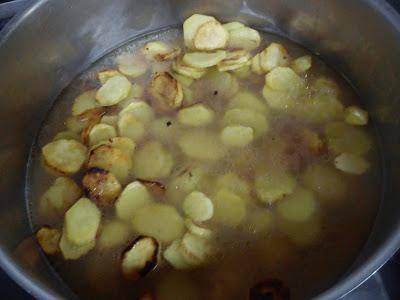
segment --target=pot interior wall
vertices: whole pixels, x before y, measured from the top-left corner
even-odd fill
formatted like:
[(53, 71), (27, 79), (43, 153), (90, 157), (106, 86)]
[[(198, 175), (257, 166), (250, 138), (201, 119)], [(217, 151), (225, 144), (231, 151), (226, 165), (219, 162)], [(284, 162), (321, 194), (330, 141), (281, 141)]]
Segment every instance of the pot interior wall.
[(42, 300), (58, 297), (71, 299), (72, 295), (40, 257), (35, 267), (26, 266), (15, 254), (15, 249), (22, 240), (31, 234), (26, 214), (25, 189), (25, 172), (30, 146), (53, 100), (70, 81), (93, 62), (114, 47), (139, 34), (181, 22), (194, 12), (212, 14), (223, 20), (241, 20), (267, 31), (276, 31), (296, 41), (322, 56), (327, 61), (348, 77), (360, 94), (380, 132), (385, 169), (385, 192), (375, 226), (369, 241), (357, 261), (337, 285), (320, 297), (332, 300), (358, 284), (389, 258), (399, 244), (400, 238), (400, 202), (396, 198), (400, 191), (400, 158), (399, 154), (400, 101), (400, 21), (390, 8), (377, 1), (249, 0), (164, 1), (160, 0), (139, 1), (129, 0), (108, 1), (104, 0), (68, 1), (47, 0), (39, 2), (8, 27), (0, 43), (0, 135), (2, 139), (0, 146), (0, 206), (0, 261), (3, 267), (26, 288)]

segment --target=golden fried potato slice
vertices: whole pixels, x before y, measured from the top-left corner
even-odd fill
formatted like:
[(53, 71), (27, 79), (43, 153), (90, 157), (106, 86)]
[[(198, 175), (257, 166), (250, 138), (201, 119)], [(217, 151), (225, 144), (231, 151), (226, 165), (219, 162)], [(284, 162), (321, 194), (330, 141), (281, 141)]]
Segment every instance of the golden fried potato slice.
[(61, 233), (58, 229), (47, 227), (42, 227), (37, 231), (36, 236), (38, 242), (43, 251), (48, 255), (54, 255), (58, 253), (60, 251), (59, 246), (59, 241), (61, 237)]
[(149, 92), (151, 96), (152, 100), (153, 107), (157, 110), (161, 112), (169, 112), (181, 107), (183, 100), (183, 95), (182, 88), (179, 82), (168, 72), (163, 72), (154, 76), (152, 80), (149, 88)]

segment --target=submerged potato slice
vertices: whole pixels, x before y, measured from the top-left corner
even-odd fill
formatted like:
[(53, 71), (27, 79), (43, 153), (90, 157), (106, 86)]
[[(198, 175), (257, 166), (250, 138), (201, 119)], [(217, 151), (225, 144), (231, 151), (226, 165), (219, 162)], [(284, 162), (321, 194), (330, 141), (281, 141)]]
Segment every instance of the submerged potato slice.
[(103, 124), (109, 125), (115, 128), (117, 125), (118, 120), (118, 116), (114, 115), (109, 115), (111, 116), (106, 115), (102, 117), (100, 122)]
[(248, 221), (249, 230), (252, 234), (259, 235), (265, 235), (269, 233), (273, 227), (274, 223), (274, 216), (272, 212), (264, 208), (265, 209), (256, 209), (252, 211), (249, 215), (247, 219)]
[(143, 101), (136, 101), (132, 103), (131, 103), (122, 110), (120, 111), (119, 115), (121, 116), (124, 114), (128, 113), (133, 115), (133, 116), (144, 124), (147, 124), (154, 120), (154, 113), (150, 105)]
[(215, 133), (211, 131), (201, 130), (194, 130), (183, 133), (179, 139), (178, 143), (181, 149), (188, 157), (201, 160), (216, 160), (220, 159), (224, 156), (225, 152), (224, 146), (219, 139), (219, 136)]
[(116, 199), (119, 195), (122, 189), (121, 185), (115, 176), (111, 173), (109, 171), (98, 168), (89, 168), (86, 172), (82, 180), (82, 185), (88, 197), (100, 205), (104, 205), (105, 206), (113, 204)]
[[(123, 152), (130, 157), (132, 156), (136, 147), (136, 145), (133, 141), (132, 139), (125, 137), (116, 137), (108, 140), (105, 144), (109, 145)], [(93, 149), (94, 149), (98, 148), (94, 146)]]
[(282, 91), (278, 91), (274, 90), (267, 85), (265, 85), (262, 91), (263, 96), (270, 107), (277, 110), (287, 110), (291, 109), (294, 105), (294, 103), (295, 97), (289, 93)]
[(64, 231), (63, 233), (60, 240), (59, 247), (64, 258), (64, 259), (69, 260), (75, 260), (85, 255), (91, 250), (95, 247), (95, 240), (93, 240), (86, 244), (82, 245), (77, 245), (68, 240)]
[(163, 253), (163, 256), (168, 263), (172, 266), (177, 269), (186, 269), (190, 268), (190, 264), (187, 263), (182, 254), (181, 244), (181, 240), (175, 240), (167, 247)]
[(236, 26), (230, 25), (228, 30), (226, 25), (225, 23), (224, 27), (229, 31), (229, 35), (228, 48), (239, 48), (243, 49), (250, 50), (256, 49), (260, 45), (261, 39), (260, 34), (255, 30), (246, 26)]
[(121, 75), (117, 75), (108, 79), (96, 93), (96, 99), (101, 105), (105, 106), (109, 106), (114, 105), (127, 98), (130, 92), (132, 85), (126, 77)]
[(127, 221), (131, 220), (136, 210), (148, 204), (152, 203), (152, 197), (147, 188), (142, 183), (138, 181), (134, 181), (126, 186), (116, 202), (115, 207), (117, 216), (121, 219)]
[(249, 77), (251, 74), (251, 61), (249, 61), (249, 62), (238, 68), (234, 70), (233, 69), (233, 73), (236, 77), (244, 79)]
[(250, 65), (250, 55), (247, 51), (243, 50), (233, 50), (228, 52), (227, 51), (226, 56), (223, 60), (218, 63), (218, 69), (220, 72), (227, 71), (235, 70), (242, 67), (246, 64)]
[(206, 73), (206, 69), (202, 68), (198, 68), (190, 66), (184, 63), (182, 59), (179, 58), (173, 63), (172, 68), (175, 72), (181, 75), (186, 76), (192, 79), (198, 79), (202, 77)]
[(246, 202), (244, 199), (233, 193), (227, 189), (222, 189), (217, 192), (213, 198), (214, 204), (214, 219), (223, 224), (231, 227), (235, 227), (242, 223), (245, 218), (247, 213)]
[(228, 126), (223, 129), (221, 133), (221, 139), (224, 144), (225, 145), (229, 147), (244, 147), (248, 145), (253, 141), (254, 137), (254, 132), (253, 128), (239, 125), (234, 125), (232, 126)]
[(72, 106), (72, 115), (75, 116), (79, 115), (86, 111), (94, 108), (98, 106), (99, 105), (96, 100), (95, 96), (96, 94), (96, 90), (91, 90), (84, 92), (77, 97), (76, 97)]
[(213, 232), (209, 229), (202, 227), (201, 227), (193, 222), (191, 219), (186, 219), (185, 221), (185, 225), (188, 231), (189, 232), (194, 235), (198, 236), (202, 238), (207, 239), (211, 238), (213, 236)]
[(183, 210), (186, 215), (190, 218), (196, 222), (200, 222), (205, 221), (211, 219), (214, 213), (214, 207), (212, 202), (203, 192), (194, 191), (189, 194), (185, 199), (183, 203)]
[(186, 233), (183, 237), (181, 241), (181, 252), (184, 259), (189, 265), (194, 266), (198, 266), (206, 263), (209, 259), (212, 252), (211, 246), (209, 240), (200, 237), (196, 235), (190, 233)]
[(194, 14), (185, 20), (183, 24), (183, 31), (185, 46), (189, 48), (193, 48), (194, 47), (193, 42), (195, 36), (200, 26), (210, 21), (216, 21), (215, 17), (204, 15), (198, 14)]
[(166, 177), (170, 174), (173, 166), (173, 157), (169, 152), (160, 142), (156, 141), (149, 141), (137, 150), (135, 157), (134, 173), (138, 178), (148, 180), (153, 180)]
[(134, 78), (141, 76), (146, 73), (148, 67), (146, 63), (139, 57), (136, 56), (130, 53), (123, 53), (116, 58), (116, 60), (118, 64), (118, 70), (123, 74), (129, 77)]
[(140, 141), (143, 137), (145, 133), (145, 127), (143, 123), (132, 114), (128, 113), (126, 113), (119, 116), (118, 125), (118, 131), (120, 136), (123, 137), (127, 137), (131, 139), (136, 142)]
[(251, 189), (249, 183), (245, 180), (241, 178), (236, 174), (232, 172), (228, 172), (218, 177), (215, 183), (215, 185), (217, 189), (227, 189), (232, 192), (244, 198), (248, 198)]
[(103, 225), (101, 230), (97, 245), (101, 250), (105, 249), (109, 249), (117, 247), (125, 243), (129, 237), (129, 233), (130, 229), (125, 223), (118, 221), (111, 221)]
[(228, 126), (233, 125), (239, 125), (252, 128), (254, 132), (255, 137), (258, 137), (266, 133), (269, 129), (269, 124), (264, 114), (248, 109), (238, 108), (228, 110), (224, 115), (223, 120), (224, 125)]
[(196, 52), (186, 53), (183, 57), (183, 62), (187, 65), (196, 68), (207, 68), (216, 65), (226, 57), (226, 52), (222, 50), (217, 50), (219, 51), (209, 52)]
[(105, 70), (97, 73), (97, 77), (102, 85), (104, 85), (108, 79), (109, 79), (115, 76), (119, 76), (122, 75), (119, 71), (115, 70)]
[(199, 50), (210, 51), (219, 49), (224, 48), (227, 44), (229, 37), (228, 31), (216, 20), (211, 20), (199, 26), (199, 27), (194, 37), (193, 41), (193, 45), (195, 49)]
[(61, 233), (58, 229), (47, 227), (43, 227), (38, 230), (36, 234), (36, 238), (40, 246), (44, 252), (48, 255), (53, 255), (58, 253), (60, 249), (59, 248), (59, 241), (61, 237)]
[(205, 89), (207, 89), (209, 97), (216, 96), (224, 98), (228, 98), (233, 96), (239, 91), (239, 86), (237, 78), (228, 72), (220, 72), (217, 68), (213, 68), (207, 73), (203, 80), (205, 84)]
[(174, 144), (177, 136), (179, 136), (179, 134), (181, 130), (181, 126), (179, 122), (175, 119), (171, 117), (162, 117), (153, 121), (149, 129), (152, 136), (156, 139), (166, 144)]
[(100, 123), (93, 126), (89, 134), (89, 145), (92, 146), (99, 143), (103, 141), (109, 140), (111, 138), (116, 137), (117, 133), (114, 127), (110, 125)]
[(182, 218), (174, 207), (164, 204), (154, 203), (142, 207), (136, 210), (132, 218), (133, 229), (141, 234), (152, 236), (162, 243), (167, 243), (179, 238), (182, 236), (184, 229), (184, 222)]
[(356, 106), (350, 106), (345, 109), (344, 114), (344, 118), (346, 123), (353, 125), (360, 125), (358, 126), (366, 125), (368, 122), (368, 112)]
[(270, 71), (277, 67), (283, 67), (288, 65), (289, 63), (289, 56), (286, 49), (280, 44), (275, 43), (271, 43), (269, 46), (260, 53), (260, 64), (261, 68), (265, 73)]
[(261, 66), (261, 59), (260, 54), (256, 54), (251, 60), (251, 71), (259, 75), (261, 75), (265, 73)]
[(169, 112), (181, 107), (183, 100), (183, 95), (182, 88), (179, 82), (168, 72), (164, 72), (156, 75), (152, 80), (150, 85), (149, 92), (152, 98), (153, 107), (157, 110), (161, 112)]
[(334, 163), (336, 168), (346, 173), (358, 175), (360, 175), (366, 172), (370, 166), (369, 162), (367, 160), (360, 156), (350, 153), (343, 153), (338, 156), (335, 159)]
[(256, 112), (261, 113), (268, 113), (268, 108), (262, 100), (253, 93), (252, 93), (248, 91), (242, 91), (240, 92), (239, 92), (233, 97), (229, 103), (228, 108), (230, 109), (237, 108), (241, 108), (250, 109)]
[(96, 234), (100, 224), (101, 216), (101, 212), (93, 202), (86, 198), (81, 198), (66, 212), (65, 217), (65, 232), (68, 240), (77, 245), (83, 246), (91, 242), (95, 239)]
[(121, 266), (122, 272), (125, 278), (133, 280), (137, 280), (144, 276), (157, 266), (158, 260), (159, 245), (156, 239), (152, 237), (146, 236), (139, 236), (123, 253), (121, 257)]
[(157, 61), (166, 61), (171, 60), (175, 58), (179, 55), (181, 51), (179, 47), (175, 48), (172, 47), (164, 42), (160, 41), (150, 41), (152, 42), (148, 42), (144, 45), (143, 52), (144, 55), (147, 59)]
[(304, 222), (310, 220), (317, 210), (317, 203), (315, 198), (312, 192), (308, 190), (301, 187), (297, 187), (293, 192), (293, 193), (277, 203), (277, 207), (276, 208), (279, 215), (283, 218), (288, 221), (297, 222)]
[(43, 155), (46, 165), (58, 172), (62, 174), (66, 174), (70, 175), (75, 173), (79, 171), (86, 160), (87, 148), (79, 142), (72, 140), (61, 139), (49, 143), (42, 148)]
[(62, 139), (71, 140), (75, 140), (79, 142), (81, 141), (80, 137), (76, 132), (68, 130), (64, 131), (62, 131), (58, 133), (54, 136), (53, 141), (59, 140)]
[(274, 90), (279, 91), (283, 91), (296, 92), (301, 89), (305, 85), (301, 79), (291, 68), (287, 67), (276, 67), (270, 72), (265, 77), (267, 85)]
[(184, 125), (196, 127), (204, 126), (210, 124), (214, 119), (214, 112), (209, 108), (203, 104), (195, 104), (195, 105), (185, 108), (181, 109), (178, 113), (177, 117), (179, 122)]

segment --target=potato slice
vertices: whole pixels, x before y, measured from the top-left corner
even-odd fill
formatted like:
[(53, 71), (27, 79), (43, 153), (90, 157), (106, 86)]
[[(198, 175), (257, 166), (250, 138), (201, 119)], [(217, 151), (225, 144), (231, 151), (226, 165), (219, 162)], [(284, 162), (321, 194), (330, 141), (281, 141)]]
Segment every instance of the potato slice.
[(191, 158), (202, 160), (217, 160), (222, 158), (225, 154), (225, 149), (223, 145), (220, 141), (218, 135), (211, 131), (201, 130), (192, 130), (184, 133), (182, 135), (179, 139), (178, 143), (180, 147), (184, 154)]
[(301, 187), (297, 187), (291, 195), (287, 196), (282, 200), (278, 202), (276, 208), (278, 213), (283, 219), (294, 222), (304, 222), (310, 220), (317, 210), (317, 203), (314, 194), (310, 191), (306, 189)]
[(84, 145), (74, 140), (70, 140), (63, 139), (55, 141), (49, 143), (42, 148), (43, 157), (47, 166), (59, 173), (64, 174), (70, 175), (75, 173), (79, 171), (86, 160), (87, 149)]
[(143, 101), (135, 101), (127, 106), (122, 110), (120, 111), (119, 116), (121, 116), (126, 113), (132, 114), (133, 116), (144, 124), (147, 124), (154, 120), (154, 113), (150, 105)]
[(103, 225), (101, 230), (97, 244), (100, 250), (111, 249), (119, 246), (124, 244), (129, 237), (130, 228), (124, 223), (119, 221), (111, 221)]
[(174, 59), (179, 55), (181, 51), (179, 47), (174, 48), (164, 42), (160, 41), (150, 41), (152, 42), (148, 42), (144, 45), (143, 52), (144, 56), (149, 60), (157, 61), (161, 62), (162, 61), (166, 61)]
[(277, 110), (284, 110), (288, 111), (294, 107), (294, 100), (291, 94), (283, 91), (277, 91), (270, 88), (269, 86), (265, 85), (262, 91), (263, 96), (270, 107)]
[(94, 201), (100, 205), (104, 205), (105, 206), (113, 204), (121, 192), (122, 188), (121, 185), (115, 176), (111, 173), (109, 171), (98, 168), (89, 168), (86, 172), (82, 180), (82, 185), (87, 196)]
[(189, 126), (198, 127), (207, 125), (211, 123), (214, 119), (214, 112), (209, 108), (203, 104), (195, 104), (195, 105), (185, 108), (181, 109), (178, 113), (177, 117), (179, 122), (184, 125)]
[(296, 179), (293, 175), (284, 170), (271, 168), (266, 171), (262, 172), (256, 176), (255, 181), (255, 186), (258, 198), (262, 203), (267, 203), (271, 204), (287, 195), (291, 194), (294, 190), (297, 184)]
[(120, 136), (123, 137), (127, 137), (131, 139), (136, 142), (140, 141), (143, 137), (145, 133), (145, 125), (138, 119), (132, 114), (128, 113), (126, 113), (119, 116), (118, 125), (118, 131)]
[(261, 59), (260, 54), (256, 54), (251, 60), (251, 71), (259, 75), (261, 75), (265, 73), (261, 66)]
[(109, 106), (114, 105), (118, 103), (127, 98), (130, 92), (132, 85), (126, 77), (121, 75), (117, 75), (110, 78), (100, 87), (96, 94), (96, 99), (101, 105), (105, 106)]
[(184, 259), (189, 265), (193, 266), (197, 266), (201, 265), (205, 263), (209, 260), (212, 250), (208, 240), (200, 237), (196, 235), (190, 233), (186, 233), (183, 237), (181, 241), (181, 253)]
[(172, 266), (176, 269), (187, 269), (191, 267), (190, 264), (187, 263), (182, 254), (181, 247), (181, 240), (175, 240), (167, 247), (163, 253), (163, 256), (166, 261)]
[(59, 242), (61, 237), (61, 233), (58, 229), (47, 227), (43, 227), (38, 230), (36, 234), (36, 238), (40, 246), (44, 252), (48, 255), (54, 255), (58, 253), (60, 251), (59, 246)]
[(209, 92), (205, 95), (211, 98), (217, 96), (223, 98), (229, 98), (235, 95), (239, 90), (239, 86), (237, 78), (228, 72), (221, 72), (216, 68), (212, 68), (207, 74), (202, 81), (204, 82), (204, 89)]
[(237, 77), (243, 79), (248, 78), (251, 74), (251, 62), (248, 62), (242, 66), (234, 70), (233, 69), (233, 74)]
[(229, 103), (228, 108), (230, 109), (237, 108), (241, 108), (250, 109), (257, 112), (262, 113), (268, 113), (269, 109), (268, 108), (262, 100), (253, 93), (248, 91), (242, 91), (240, 92), (239, 92), (233, 97)]
[(194, 81), (194, 79), (187, 76), (176, 73), (174, 73), (173, 76), (181, 83), (182, 87), (186, 87), (189, 88), (192, 84)]
[(162, 117), (155, 120), (152, 123), (150, 127), (150, 131), (152, 136), (156, 139), (166, 144), (174, 144), (177, 137), (180, 135), (181, 127), (180, 123), (174, 118), (168, 117)]
[(95, 96), (96, 94), (96, 90), (89, 90), (85, 92), (76, 97), (72, 106), (72, 115), (75, 116), (79, 115), (86, 111), (94, 108), (99, 106), (99, 105), (96, 100)]
[(280, 44), (276, 43), (271, 43), (269, 46), (260, 53), (260, 65), (263, 71), (265, 72), (269, 72), (275, 68), (278, 67), (284, 67), (288, 65), (289, 63), (289, 56), (286, 49)]
[[(246, 26), (237, 26), (237, 27), (230, 25), (228, 30), (229, 34), (229, 39), (227, 47), (230, 48), (237, 48), (241, 49), (252, 50), (258, 48), (260, 44), (261, 40), (260, 34), (255, 30)], [(226, 24), (224, 25), (225, 29), (226, 29)]]
[(228, 172), (218, 177), (215, 183), (215, 187), (220, 190), (221, 189), (226, 189), (242, 197), (243, 198), (247, 198), (249, 197), (251, 188), (248, 182), (241, 178), (236, 174), (231, 172)]
[(109, 125), (115, 128), (117, 125), (118, 120), (118, 116), (114, 115), (109, 115), (111, 116), (106, 115), (102, 117), (100, 122), (103, 124)]
[(125, 278), (132, 280), (137, 280), (144, 276), (152, 270), (157, 266), (158, 260), (159, 245), (156, 239), (152, 237), (146, 236), (139, 236), (123, 253), (121, 257), (121, 269), (123, 274)]
[(334, 163), (336, 168), (346, 173), (358, 175), (360, 175), (364, 173), (369, 169), (370, 165), (368, 161), (362, 157), (351, 153), (343, 153), (338, 156), (335, 159)]
[(234, 125), (232, 126), (228, 126), (223, 129), (221, 133), (221, 139), (224, 144), (225, 145), (229, 147), (244, 147), (248, 145), (253, 141), (254, 137), (254, 132), (253, 128), (239, 125)]
[(79, 142), (80, 142), (80, 136), (76, 133), (72, 131), (66, 130), (68, 131), (62, 131), (56, 134), (54, 138), (53, 137), (53, 141), (61, 140), (62, 139), (71, 140), (75, 140)]
[(152, 236), (162, 243), (167, 243), (179, 238), (182, 236), (184, 229), (184, 222), (182, 218), (174, 207), (164, 204), (154, 203), (142, 207), (136, 210), (132, 218), (133, 229), (140, 234)]
[(202, 192), (194, 191), (189, 194), (185, 199), (183, 203), (183, 210), (186, 215), (190, 218), (196, 222), (200, 222), (205, 221), (211, 219), (214, 213), (214, 207), (212, 201), (204, 194)]
[(172, 65), (172, 69), (177, 73), (188, 77), (192, 79), (198, 79), (204, 76), (206, 72), (206, 69), (201, 68), (197, 68), (186, 65), (182, 60), (183, 59), (178, 58)]
[(227, 44), (229, 37), (228, 31), (216, 20), (211, 20), (199, 26), (199, 27), (195, 35), (193, 41), (193, 45), (196, 50), (210, 51), (224, 48)]
[(227, 189), (222, 189), (217, 192), (213, 198), (214, 202), (214, 219), (221, 223), (230, 227), (236, 227), (241, 224), (244, 220), (246, 216), (247, 212), (246, 203), (244, 199), (233, 193)]
[(304, 84), (300, 77), (290, 68), (286, 67), (277, 67), (270, 72), (265, 77), (267, 85), (274, 90), (279, 91), (285, 91), (292, 92), (298, 94), (298, 91), (304, 87)]
[(146, 73), (148, 68), (147, 64), (139, 57), (136, 56), (130, 53), (123, 53), (116, 58), (116, 60), (118, 64), (118, 68), (119, 72), (129, 77), (134, 78), (140, 77)]
[(126, 99), (118, 103), (118, 107), (122, 108), (122, 109), (126, 107), (133, 102), (139, 101), (137, 100), (141, 98), (142, 98), (144, 94), (144, 89), (141, 85), (137, 83), (133, 83), (129, 94)]
[(246, 26), (242, 23), (234, 21), (235, 22), (230, 22), (223, 24), (223, 27), (229, 32), (236, 29), (245, 27)]
[(131, 220), (136, 210), (153, 202), (152, 197), (147, 188), (142, 183), (138, 181), (134, 181), (126, 186), (116, 202), (115, 207), (117, 216), (121, 219), (127, 221)]
[(111, 138), (116, 137), (117, 133), (114, 127), (110, 125), (100, 123), (93, 126), (89, 134), (89, 145), (92, 146), (106, 140), (108, 140)]
[(254, 131), (254, 137), (258, 137), (266, 133), (269, 129), (269, 124), (266, 118), (263, 114), (248, 109), (238, 108), (234, 108), (236, 109), (231, 109), (227, 111), (224, 115), (223, 120), (223, 124), (226, 126), (235, 125), (239, 125), (252, 128)]
[(246, 64), (250, 65), (251, 64), (250, 59), (250, 54), (245, 50), (234, 50), (226, 52), (226, 58), (219, 62), (217, 66), (219, 71), (221, 72), (234, 70), (242, 67)]
[(185, 219), (185, 225), (189, 233), (190, 233), (197, 236), (202, 238), (207, 239), (211, 238), (213, 236), (213, 232), (209, 229), (202, 227), (201, 227), (196, 224), (190, 219)]
[(198, 14), (194, 14), (185, 20), (183, 24), (183, 28), (184, 42), (186, 47), (190, 48), (194, 48), (193, 41), (201, 25), (205, 24), (207, 22), (212, 21), (216, 21), (215, 17)]
[(368, 122), (368, 112), (356, 106), (350, 106), (346, 108), (344, 112), (344, 116), (345, 122), (351, 125), (360, 125), (358, 126), (366, 125)]
[(153, 180), (166, 177), (171, 173), (173, 165), (173, 157), (168, 151), (160, 142), (154, 141), (149, 141), (139, 148), (135, 156), (134, 172), (135, 176), (141, 179), (149, 180)]
[(79, 198), (81, 195), (81, 191), (79, 187), (72, 179), (65, 177), (58, 177), (48, 189), (40, 198), (40, 204), (41, 206), (49, 209), (59, 215), (63, 215)]
[(131, 157), (132, 157), (133, 154), (135, 150), (136, 146), (132, 139), (125, 137), (116, 137), (109, 140), (108, 140), (106, 144), (118, 149), (123, 152), (127, 155)]
[(65, 231), (68, 240), (77, 245), (81, 246), (89, 243), (94, 240), (98, 229), (100, 224), (101, 216), (101, 212), (93, 202), (86, 198), (81, 198), (66, 212), (64, 221)]
[(191, 67), (198, 68), (206, 68), (211, 67), (216, 65), (226, 57), (226, 52), (223, 50), (216, 50), (218, 51), (210, 52), (196, 52), (186, 53), (183, 57), (183, 62), (187, 65)]
[(153, 78), (150, 85), (149, 92), (152, 98), (152, 104), (155, 109), (161, 112), (169, 112), (181, 107), (183, 99), (183, 95), (182, 88), (179, 82), (168, 72), (164, 72), (156, 75)]
[(312, 64), (312, 60), (311, 56), (307, 55), (303, 56), (302, 56), (294, 60), (291, 65), (293, 70), (298, 74), (303, 74), (309, 70), (311, 68)]
[(111, 70), (107, 70), (101, 71), (97, 73), (97, 77), (101, 84), (104, 85), (108, 79), (109, 79), (115, 76), (120, 76), (122, 75), (119, 71), (110, 69)]
[(77, 245), (68, 240), (64, 231), (63, 233), (60, 240), (59, 247), (64, 258), (64, 259), (69, 260), (75, 260), (85, 255), (91, 250), (95, 247), (95, 240), (93, 240), (86, 244), (82, 245)]

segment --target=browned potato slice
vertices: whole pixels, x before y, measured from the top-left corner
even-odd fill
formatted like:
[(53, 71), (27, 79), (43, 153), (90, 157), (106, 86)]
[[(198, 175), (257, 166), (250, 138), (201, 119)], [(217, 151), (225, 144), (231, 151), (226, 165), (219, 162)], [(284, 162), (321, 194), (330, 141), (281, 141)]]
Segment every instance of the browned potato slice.
[(81, 94), (77, 97), (76, 97), (72, 106), (72, 115), (75, 116), (79, 115), (86, 111), (94, 108), (98, 106), (99, 105), (96, 100), (95, 96), (96, 94), (96, 90), (90, 90)]
[(194, 37), (193, 44), (195, 49), (209, 51), (220, 49), (226, 47), (229, 37), (227, 30), (217, 21), (213, 20), (205, 23), (200, 26), (197, 31)]
[(43, 155), (46, 165), (57, 172), (70, 175), (75, 173), (79, 171), (86, 160), (87, 148), (80, 143), (74, 140), (68, 140), (62, 139), (55, 141), (51, 142), (43, 147), (42, 150)]
[(149, 92), (152, 98), (153, 107), (157, 110), (161, 112), (169, 112), (181, 107), (183, 99), (183, 95), (182, 88), (179, 82), (168, 72), (164, 72), (156, 75), (152, 80), (149, 88)]
[(189, 48), (193, 48), (194, 47), (193, 42), (194, 39), (200, 26), (210, 21), (216, 21), (215, 17), (198, 14), (194, 14), (185, 20), (183, 24), (183, 31), (185, 46)]
[(96, 99), (101, 105), (105, 106), (109, 106), (114, 105), (118, 103), (127, 98), (131, 90), (132, 85), (126, 77), (121, 75), (117, 75), (112, 77), (108, 79), (96, 93)]
[(250, 50), (256, 49), (260, 45), (261, 39), (260, 34), (255, 30), (251, 28), (245, 26), (241, 26), (239, 27), (233, 28), (229, 30), (228, 28), (229, 36), (228, 47), (231, 48), (239, 48), (243, 49)]
[(172, 64), (172, 69), (177, 73), (190, 78), (193, 79), (198, 79), (205, 75), (206, 71), (205, 69), (192, 67), (184, 63), (181, 58), (179, 58)]
[(152, 42), (148, 42), (144, 45), (143, 52), (144, 56), (148, 59), (150, 60), (161, 61), (166, 61), (171, 60), (175, 58), (179, 55), (181, 51), (179, 47), (174, 48), (164, 42), (160, 41), (150, 41)]
[(105, 71), (100, 71), (97, 75), (97, 77), (99, 80), (101, 84), (105, 84), (107, 80), (115, 76), (122, 75), (119, 71), (115, 70), (103, 70)]
[(108, 171), (98, 168), (91, 168), (87, 170), (82, 180), (82, 185), (86, 194), (90, 197), (89, 198), (101, 205), (112, 205), (120, 193), (122, 189), (121, 185), (113, 174)]
[(121, 260), (121, 269), (123, 274), (125, 278), (132, 280), (137, 280), (144, 276), (157, 266), (158, 260), (159, 245), (156, 239), (152, 237), (146, 236), (140, 236), (122, 253)]
[(104, 169), (110, 171), (122, 184), (126, 183), (129, 177), (130, 172), (132, 168), (132, 157), (127, 152), (108, 144), (104, 144), (106, 145), (101, 145), (93, 150), (91, 152), (88, 163), (89, 168), (95, 167)]
[(37, 239), (40, 246), (47, 255), (53, 255), (58, 253), (59, 251), (59, 241), (61, 237), (61, 232), (57, 229), (52, 228), (48, 227), (43, 227), (37, 231), (36, 236)]

